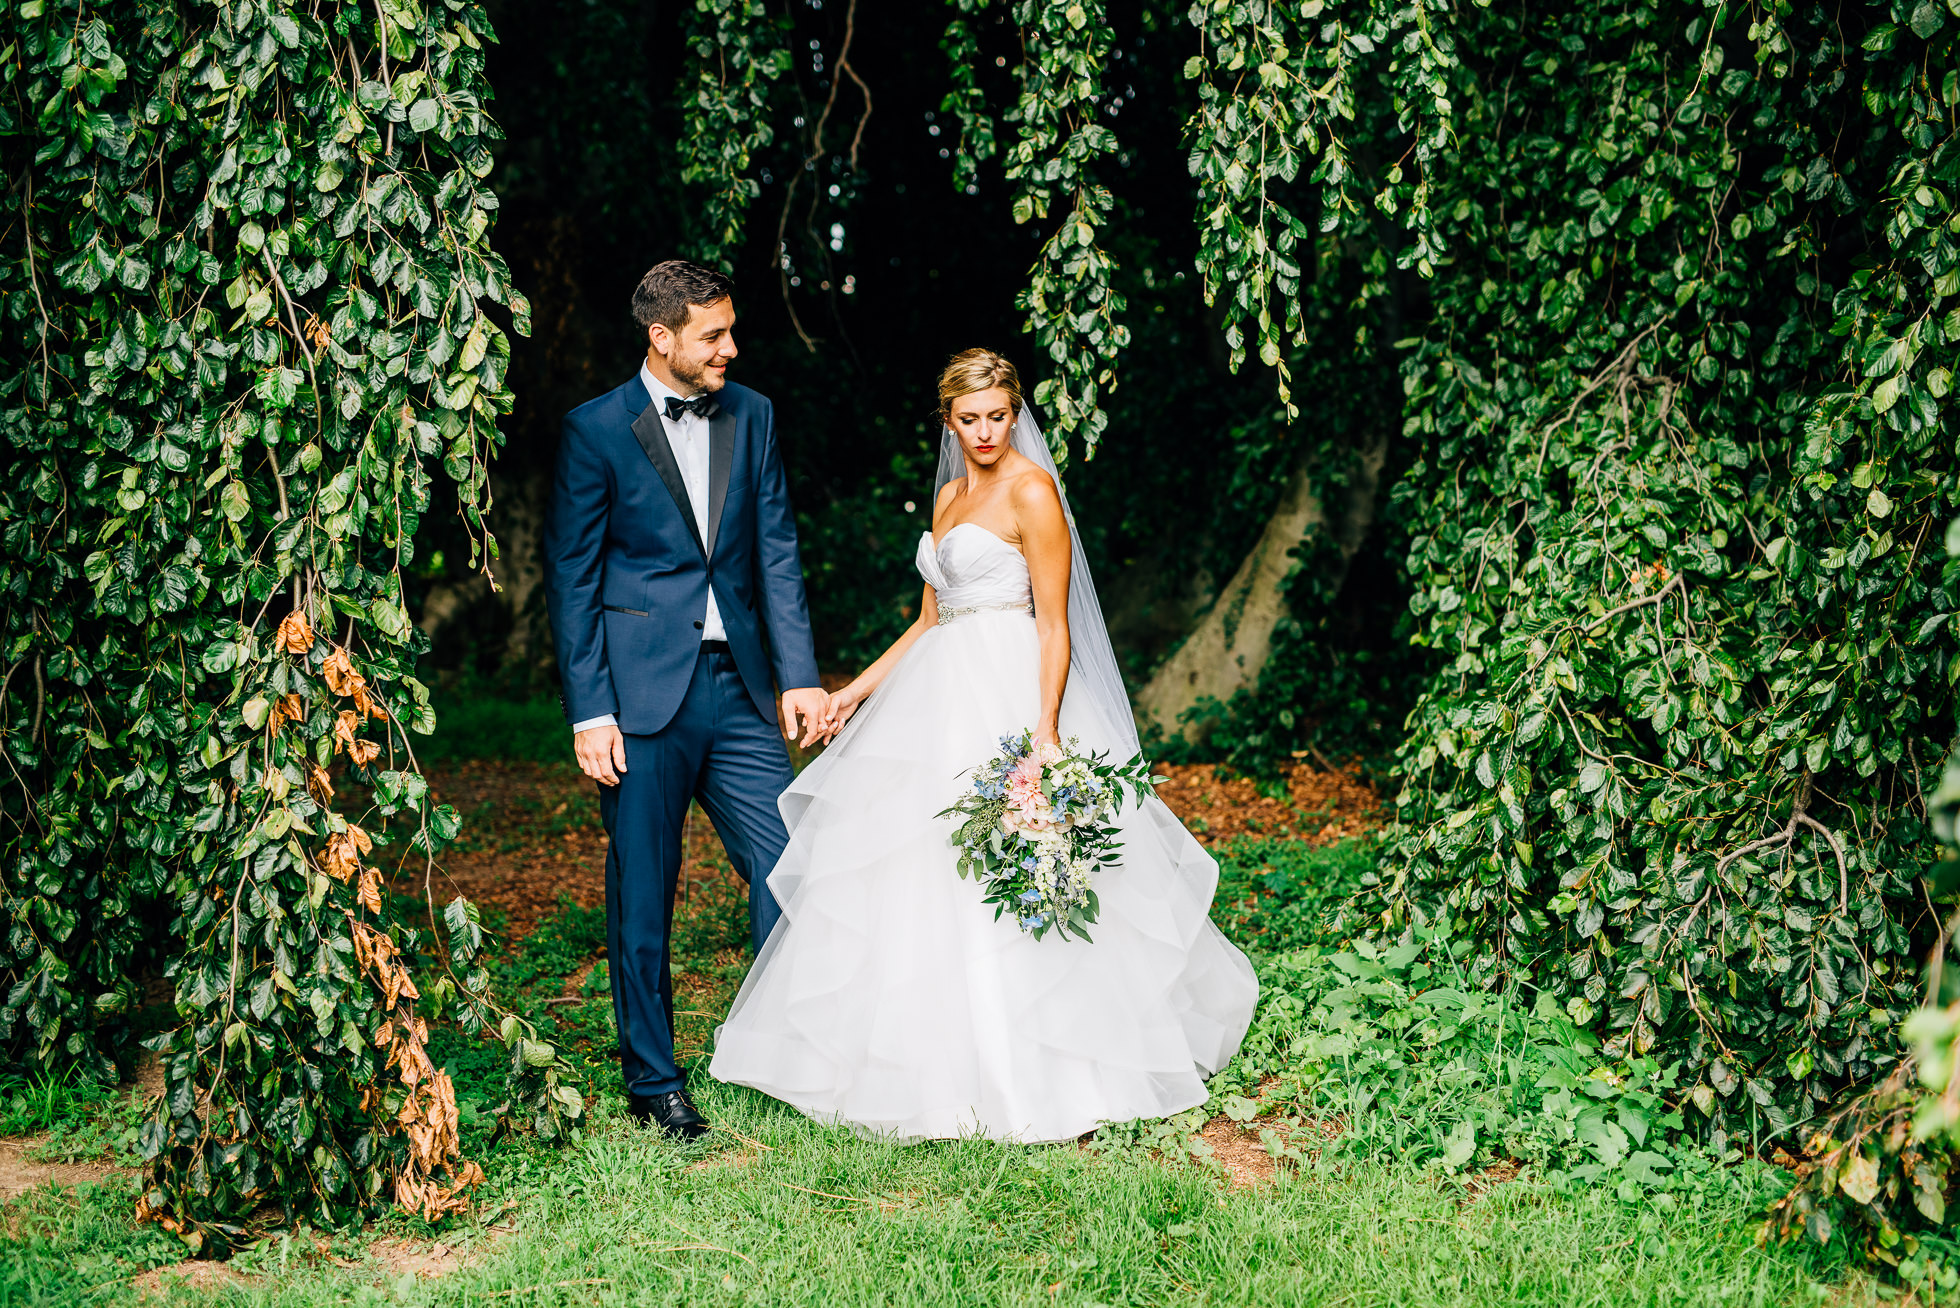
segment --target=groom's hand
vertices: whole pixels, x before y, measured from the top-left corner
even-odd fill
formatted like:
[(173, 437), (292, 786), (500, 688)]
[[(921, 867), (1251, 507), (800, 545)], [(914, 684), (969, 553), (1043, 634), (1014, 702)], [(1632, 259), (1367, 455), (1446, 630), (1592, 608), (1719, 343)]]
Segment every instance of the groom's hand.
[(618, 786), (618, 773), (627, 772), (627, 768), (622, 736), (616, 725), (603, 725), (575, 733), (574, 743), (575, 755), (582, 771), (603, 785)]
[(829, 697), (820, 687), (786, 690), (781, 697), (781, 711), (786, 740), (794, 740), (797, 734), (799, 714), (803, 720), (804, 737), (800, 743), (803, 748), (810, 748), (819, 738), (822, 722), (828, 710)]

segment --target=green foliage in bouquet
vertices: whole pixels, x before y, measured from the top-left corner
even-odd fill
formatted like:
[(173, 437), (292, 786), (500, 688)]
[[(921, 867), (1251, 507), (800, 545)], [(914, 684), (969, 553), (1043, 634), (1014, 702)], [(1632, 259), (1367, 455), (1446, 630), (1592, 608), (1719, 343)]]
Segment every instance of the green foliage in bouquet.
[(494, 214), (482, 9), (460, 0), (315, 5), (31, 1), (0, 17), (0, 145), (7, 175), (5, 255), (0, 260), (1, 585), (5, 593), (0, 709), (8, 783), (0, 800), (1, 1034), (10, 1056), (44, 1066), (75, 1060), (105, 1071), (138, 998), (139, 969), (163, 961), (175, 1024), (154, 1040), (166, 1081), (140, 1136), (150, 1175), (140, 1207), (202, 1252), (221, 1251), (262, 1203), (340, 1224), (389, 1199), (430, 1219), (461, 1207), (480, 1172), (460, 1156), (453, 1093), (426, 1053), (429, 1020), (451, 1010), (473, 1029), (495, 1024), (512, 1055), (510, 1114), (558, 1132), (581, 1111), (551, 1049), (489, 999), (474, 909), (460, 900), (417, 930), (391, 909), (381, 859), (425, 869), (459, 828), (457, 814), (430, 801), (409, 734), (432, 728), (426, 690), (410, 674), (423, 638), (407, 618), (401, 582), (438, 475), (447, 480), (484, 562), (485, 463), (497, 441), (509, 342), (488, 309), (503, 305), (521, 332), (529, 309), (486, 239)]
[(1140, 755), (1120, 764), (1105, 763), (1106, 754), (1084, 755), (1052, 745), (1036, 745), (1029, 730), (1001, 739), (1002, 754), (974, 769), (971, 791), (936, 816), (962, 819), (950, 839), (959, 853), (955, 869), (962, 879), (972, 876), (986, 891), (983, 902), (995, 905), (995, 920), (1010, 912), (1021, 930), (1038, 940), (1052, 930), (1060, 937), (1092, 941), (1087, 931), (1100, 914), (1094, 883), (1098, 873), (1120, 865), (1120, 829), (1108, 824), (1127, 799), (1141, 805), (1159, 778)]

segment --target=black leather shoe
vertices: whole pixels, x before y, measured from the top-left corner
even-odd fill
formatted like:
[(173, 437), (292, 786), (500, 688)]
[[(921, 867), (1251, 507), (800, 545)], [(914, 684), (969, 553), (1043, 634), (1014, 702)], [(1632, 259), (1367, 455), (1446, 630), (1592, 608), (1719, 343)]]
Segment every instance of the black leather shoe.
[(652, 1125), (670, 1137), (683, 1142), (699, 1139), (710, 1131), (709, 1125), (683, 1090), (656, 1095), (628, 1094), (628, 1113), (638, 1122)]

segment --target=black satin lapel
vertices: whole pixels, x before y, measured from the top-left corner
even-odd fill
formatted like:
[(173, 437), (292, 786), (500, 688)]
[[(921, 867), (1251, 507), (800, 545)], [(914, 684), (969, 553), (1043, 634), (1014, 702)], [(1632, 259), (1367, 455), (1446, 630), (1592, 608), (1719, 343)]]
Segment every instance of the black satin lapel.
[(632, 424), (633, 433), (669, 491), (693, 541), (706, 557), (707, 551), (702, 542), (689, 496), (657, 407), (649, 403)]
[(710, 466), (707, 555), (712, 556), (725, 503), (730, 479), (734, 438), (734, 419), (725, 411), (717, 413), (709, 422)]

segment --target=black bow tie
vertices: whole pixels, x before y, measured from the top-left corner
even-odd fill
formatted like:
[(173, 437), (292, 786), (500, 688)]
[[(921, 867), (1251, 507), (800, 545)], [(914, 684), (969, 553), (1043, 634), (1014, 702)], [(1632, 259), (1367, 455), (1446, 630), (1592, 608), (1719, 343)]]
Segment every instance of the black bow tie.
[(693, 413), (704, 418), (713, 418), (719, 411), (718, 401), (709, 393), (703, 393), (687, 399), (671, 396), (666, 398), (664, 404), (664, 414), (669, 421), (678, 421), (684, 413)]

